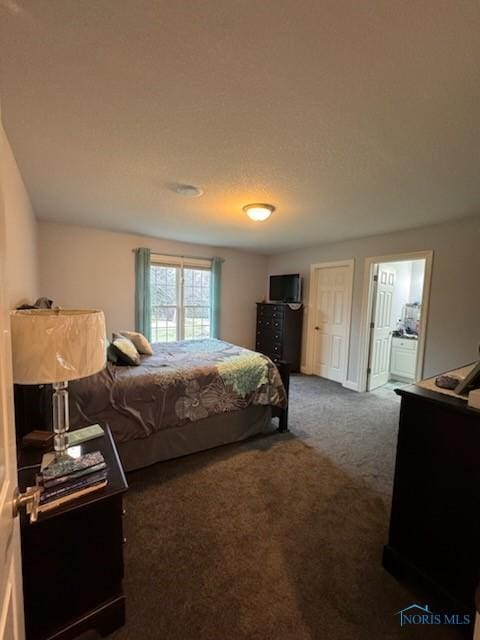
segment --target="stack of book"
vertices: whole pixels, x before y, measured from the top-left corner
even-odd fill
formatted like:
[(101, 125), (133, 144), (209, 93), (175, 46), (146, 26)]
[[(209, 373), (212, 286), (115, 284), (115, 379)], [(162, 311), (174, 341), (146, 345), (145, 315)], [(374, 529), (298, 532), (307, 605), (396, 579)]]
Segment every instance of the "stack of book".
[(38, 512), (47, 511), (55, 508), (66, 502), (105, 487), (107, 483), (107, 466), (101, 452), (97, 451), (72, 458), (53, 462), (43, 469), (37, 479), (37, 483), (41, 487), (40, 502)]

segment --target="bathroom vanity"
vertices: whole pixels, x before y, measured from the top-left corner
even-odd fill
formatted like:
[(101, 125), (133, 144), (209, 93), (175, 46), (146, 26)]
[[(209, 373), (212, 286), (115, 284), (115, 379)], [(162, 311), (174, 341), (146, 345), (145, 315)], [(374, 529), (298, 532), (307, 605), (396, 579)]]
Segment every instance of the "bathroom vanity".
[(416, 377), (416, 366), (418, 341), (418, 337), (398, 337), (394, 336), (392, 339), (391, 354), (390, 373), (393, 378), (410, 382), (414, 381)]

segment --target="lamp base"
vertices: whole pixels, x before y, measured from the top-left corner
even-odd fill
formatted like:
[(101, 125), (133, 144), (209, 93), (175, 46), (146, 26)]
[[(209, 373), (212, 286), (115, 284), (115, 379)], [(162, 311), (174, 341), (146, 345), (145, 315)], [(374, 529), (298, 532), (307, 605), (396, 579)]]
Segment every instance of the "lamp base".
[(68, 381), (53, 383), (54, 394), (52, 399), (53, 403), (53, 419), (54, 441), (55, 458), (57, 461), (70, 458), (67, 453), (68, 441), (69, 419)]
[(55, 451), (54, 454), (54, 458), (55, 462), (59, 462), (73, 459), (73, 456), (72, 456), (66, 451), (59, 452)]
[(51, 451), (44, 454), (43, 454), (40, 468), (40, 472), (41, 472), (47, 467), (54, 463), (61, 461), (56, 457), (56, 453), (53, 451)]
[(64, 432), (54, 434), (54, 448), (56, 459), (62, 459), (65, 457), (69, 457), (67, 453), (68, 443), (68, 431), (62, 431)]
[(73, 455), (67, 450), (67, 452), (59, 454), (54, 451), (50, 451), (44, 454), (43, 453), (40, 469), (40, 473), (47, 467), (55, 463), (70, 461), (75, 459), (79, 454), (75, 451), (75, 447), (72, 449)]

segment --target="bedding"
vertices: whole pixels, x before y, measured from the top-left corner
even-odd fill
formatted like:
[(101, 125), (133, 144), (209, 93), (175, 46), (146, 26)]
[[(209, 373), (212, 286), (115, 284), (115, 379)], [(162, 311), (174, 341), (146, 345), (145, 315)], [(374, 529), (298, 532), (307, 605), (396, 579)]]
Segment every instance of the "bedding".
[(287, 403), (285, 390), (277, 368), (266, 356), (220, 340), (202, 339), (153, 345), (153, 356), (140, 356), (140, 366), (118, 366), (109, 362), (103, 371), (90, 377), (69, 383), (70, 411), (70, 420), (72, 428), (95, 422), (105, 422), (109, 424), (118, 444), (137, 439), (146, 438), (159, 431), (182, 426), (216, 416), (256, 406), (285, 408)]
[(132, 471), (161, 461), (165, 461), (232, 443), (238, 442), (256, 435), (265, 434), (271, 435), (276, 432), (272, 425), (272, 408), (267, 406), (252, 405), (246, 409), (212, 416), (195, 422), (190, 422), (178, 427), (158, 430), (147, 438), (140, 438), (124, 442), (116, 443), (124, 471)]

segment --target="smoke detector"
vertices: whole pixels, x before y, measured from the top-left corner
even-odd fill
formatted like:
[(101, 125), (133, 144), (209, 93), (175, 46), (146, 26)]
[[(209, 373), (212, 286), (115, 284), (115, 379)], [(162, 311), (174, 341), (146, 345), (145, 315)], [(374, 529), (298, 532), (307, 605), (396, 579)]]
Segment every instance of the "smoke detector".
[(185, 184), (179, 184), (174, 187), (175, 193), (184, 197), (190, 198), (194, 198), (199, 197), (203, 194), (203, 190), (197, 186)]

